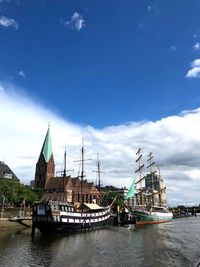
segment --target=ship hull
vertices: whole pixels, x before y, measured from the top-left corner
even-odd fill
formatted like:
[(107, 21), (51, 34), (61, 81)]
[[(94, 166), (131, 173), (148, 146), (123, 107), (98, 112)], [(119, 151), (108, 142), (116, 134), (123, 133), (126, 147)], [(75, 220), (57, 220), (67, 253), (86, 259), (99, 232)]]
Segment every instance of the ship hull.
[(168, 222), (172, 220), (173, 216), (171, 212), (151, 212), (135, 211), (134, 214), (136, 217), (136, 223), (137, 225), (152, 224), (156, 224)]
[(33, 223), (36, 228), (43, 234), (64, 233), (62, 232), (74, 232), (78, 231), (91, 230), (105, 227), (109, 225), (110, 221), (111, 220), (107, 219), (101, 222), (91, 223), (93, 224), (87, 223), (83, 224), (83, 223), (76, 224), (72, 223), (52, 222), (37, 222)]
[(84, 203), (85, 207), (91, 208), (86, 211), (81, 212), (75, 211), (74, 207), (68, 203), (52, 202), (51, 205), (48, 203), (36, 203), (33, 208), (32, 227), (33, 233), (35, 228), (39, 229), (42, 233), (47, 234), (58, 232), (69, 232), (85, 230), (91, 230), (97, 228), (103, 227), (109, 224), (110, 220), (110, 208), (105, 207), (101, 207), (95, 204)]

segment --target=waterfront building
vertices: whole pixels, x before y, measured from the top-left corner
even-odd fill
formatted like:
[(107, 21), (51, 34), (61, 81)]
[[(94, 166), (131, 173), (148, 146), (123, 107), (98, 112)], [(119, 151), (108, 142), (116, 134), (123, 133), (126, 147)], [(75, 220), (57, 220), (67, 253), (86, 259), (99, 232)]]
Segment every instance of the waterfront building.
[(0, 180), (1, 178), (10, 179), (14, 179), (18, 181), (19, 181), (18, 177), (17, 177), (13, 171), (12, 171), (8, 165), (7, 165), (2, 161), (0, 161)]

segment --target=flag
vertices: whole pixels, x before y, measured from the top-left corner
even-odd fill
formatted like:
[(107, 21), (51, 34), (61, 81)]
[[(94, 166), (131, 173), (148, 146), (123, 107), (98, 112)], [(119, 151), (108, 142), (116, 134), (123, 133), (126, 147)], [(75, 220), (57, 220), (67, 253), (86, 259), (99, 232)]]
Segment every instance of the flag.
[(128, 193), (127, 194), (125, 198), (126, 199), (134, 197), (135, 193), (135, 177), (134, 179)]

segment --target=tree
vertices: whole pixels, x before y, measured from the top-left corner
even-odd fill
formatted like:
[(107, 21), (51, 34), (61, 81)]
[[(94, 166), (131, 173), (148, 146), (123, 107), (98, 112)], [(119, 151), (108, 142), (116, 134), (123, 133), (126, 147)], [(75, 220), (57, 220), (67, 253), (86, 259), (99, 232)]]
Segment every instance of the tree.
[(36, 201), (38, 200), (38, 196), (37, 195), (32, 189), (27, 186), (20, 183), (19, 181), (12, 179), (1, 178), (0, 181), (0, 199), (3, 199), (5, 195), (6, 202), (14, 205), (19, 205), (24, 201), (22, 200), (26, 199), (26, 203), (31, 205)]
[[(117, 210), (117, 206), (121, 207), (120, 208), (124, 207), (124, 205), (117, 192), (113, 192), (111, 191), (109, 192), (105, 194), (104, 193), (103, 199), (102, 201), (103, 205), (108, 206), (106, 205), (111, 205), (113, 201), (114, 201), (113, 206), (113, 210), (117, 211), (115, 210)], [(114, 200), (115, 199), (115, 202)]]

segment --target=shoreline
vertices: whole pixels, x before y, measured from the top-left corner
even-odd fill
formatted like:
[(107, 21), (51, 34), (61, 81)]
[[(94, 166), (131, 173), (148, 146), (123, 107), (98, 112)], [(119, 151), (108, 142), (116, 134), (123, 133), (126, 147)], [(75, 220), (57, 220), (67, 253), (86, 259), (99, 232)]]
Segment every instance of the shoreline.
[(23, 228), (31, 228), (32, 224), (32, 220), (23, 220), (23, 223), (22, 223), (15, 221), (10, 221), (10, 218), (1, 218), (0, 221), (0, 229), (5, 229), (18, 228), (22, 229)]

